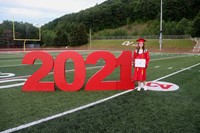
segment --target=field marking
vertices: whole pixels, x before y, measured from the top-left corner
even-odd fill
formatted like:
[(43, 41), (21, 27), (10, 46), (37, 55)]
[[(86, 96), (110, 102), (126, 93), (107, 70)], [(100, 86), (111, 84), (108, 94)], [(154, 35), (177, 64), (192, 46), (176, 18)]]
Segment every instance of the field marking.
[[(8, 78), (5, 78), (1, 79), (0, 77), (0, 81), (8, 80), (22, 78), (26, 78), (32, 76), (30, 75), (23, 75), (25, 76), (20, 76)], [(92, 69), (104, 67), (105, 66), (96, 66), (92, 67), (88, 67), (85, 69)], [(73, 69), (68, 69), (70, 70), (65, 70), (65, 72), (70, 72), (75, 70)], [(48, 75), (52, 74), (55, 72), (51, 72), (49, 73), (48, 74)]]
[[(111, 96), (88, 104), (78, 107), (74, 109), (69, 110), (55, 115), (53, 115), (49, 117), (48, 117), (35, 121), (25, 124), (24, 124), (20, 126), (8, 129), (1, 132), (0, 133), (8, 133), (18, 131), (22, 129), (24, 129), (32, 126), (37, 125), (41, 123), (46, 122), (50, 120), (58, 118), (66, 115), (69, 114), (85, 109), (93, 106), (104, 102), (114, 98), (130, 92), (134, 90), (135, 89), (129, 89), (131, 90), (124, 91)], [(197, 63), (197, 64), (190, 66), (186, 68), (172, 73), (162, 77), (155, 80), (152, 81), (158, 81), (169, 77), (184, 71), (190, 69), (199, 65), (200, 65), (200, 63)]]
[(0, 72), (0, 79), (3, 78), (12, 77), (16, 75), (13, 73), (4, 73)]
[(195, 56), (193, 55), (182, 55), (178, 56), (166, 57), (161, 58), (153, 59), (149, 60), (152, 61), (153, 60), (153, 61), (165, 59), (169, 59), (178, 58), (184, 57)]
[(0, 86), (0, 89), (10, 88), (24, 85), (24, 84), (27, 79), (13, 79), (11, 80), (6, 80), (0, 81), (0, 83), (14, 82), (19, 81), (25, 81), (21, 83), (19, 83), (8, 85)]
[(174, 67), (168, 67), (168, 69), (172, 69)]
[[(151, 59), (151, 61), (156, 60), (169, 59), (182, 57), (193, 56), (195, 55), (190, 55), (186, 54), (188, 55), (183, 55), (170, 57), (166, 57), (154, 59)], [(14, 67), (17, 66), (15, 67), (22, 66), (26, 66), (26, 64), (16, 64), (14, 65), (6, 65), (0, 66), (0, 68), (9, 67)], [(35, 63), (35, 64), (39, 65), (37, 64), (43, 64), (41, 63)]]
[(200, 65), (200, 63), (198, 63), (196, 64), (191, 66), (180, 70), (167, 75), (163, 77), (159, 78), (153, 81), (158, 81), (163, 79), (174, 75), (184, 71), (187, 70), (191, 70), (191, 68), (195, 67), (199, 65)]
[[(20, 66), (25, 66), (30, 64), (16, 64), (14, 65), (6, 65), (0, 66), (0, 68), (5, 67), (14, 67), (17, 66), (15, 67)], [(39, 63), (34, 63), (34, 65), (41, 65), (43, 63), (41, 62)], [(22, 61), (24, 59), (19, 59)], [(87, 56), (82, 56), (85, 57)], [(71, 60), (70, 62), (72, 62)]]
[[(20, 60), (18, 61), (22, 61), (24, 56), (20, 57), (16, 58), (18, 59), (5, 59), (7, 60), (3, 59), (5, 60), (0, 60), (0, 62), (6, 61), (7, 62), (16, 61)], [(87, 53), (79, 53), (84, 57), (87, 57), (85, 56), (89, 54)], [(57, 54), (53, 53), (53, 54), (50, 55), (54, 57), (55, 57), (60, 53)]]
[(161, 66), (155, 66), (155, 68), (159, 68)]
[[(176, 58), (177, 57), (177, 58), (181, 57), (185, 57), (189, 55), (183, 55), (185, 56), (176, 56), (170, 57), (166, 57), (155, 59), (151, 59), (151, 61), (154, 61), (167, 59)], [(11, 79), (24, 78), (32, 76), (30, 75), (23, 75), (25, 76), (19, 76), (10, 78), (6, 78), (7, 81), (9, 79)], [(102, 66), (98, 66), (94, 67), (90, 67), (85, 69), (92, 69), (98, 67), (104, 67)], [(65, 72), (69, 71), (73, 71), (75, 69), (69, 69), (71, 70), (66, 70)], [(27, 65), (25, 64), (21, 64), (18, 66)], [(0, 81), (3, 80), (5, 80), (5, 79), (0, 79)], [(154, 67), (157, 68), (161, 66), (159, 66)], [(48, 73), (51, 74), (53, 74), (53, 72)], [(33, 63), (36, 64), (40, 64), (38, 63)], [(14, 66), (16, 65), (11, 65)], [(2, 67), (1, 65), (0, 67)], [(5, 65), (4, 67), (6, 67)]]
[[(14, 61), (21, 60), (23, 59), (8, 59), (10, 60), (7, 59), (5, 60), (0, 60), (0, 62), (6, 61), (7, 62)], [(23, 58), (23, 57), (22, 56), (22, 58)]]

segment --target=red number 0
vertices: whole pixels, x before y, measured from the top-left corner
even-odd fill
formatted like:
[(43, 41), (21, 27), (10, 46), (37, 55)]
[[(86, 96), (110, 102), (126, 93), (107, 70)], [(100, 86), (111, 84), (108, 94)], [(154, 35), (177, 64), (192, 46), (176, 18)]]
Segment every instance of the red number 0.
[[(63, 52), (61, 53), (56, 57), (54, 71), (54, 81), (55, 79), (56, 84), (61, 90), (66, 91), (78, 91), (83, 86), (85, 79), (86, 72), (84, 60), (82, 56), (78, 53), (76, 52), (71, 51), (67, 52)], [(66, 78), (67, 74), (65, 76), (65, 62), (68, 61), (66, 60), (71, 58), (74, 62), (74, 82), (70, 84), (66, 82)]]

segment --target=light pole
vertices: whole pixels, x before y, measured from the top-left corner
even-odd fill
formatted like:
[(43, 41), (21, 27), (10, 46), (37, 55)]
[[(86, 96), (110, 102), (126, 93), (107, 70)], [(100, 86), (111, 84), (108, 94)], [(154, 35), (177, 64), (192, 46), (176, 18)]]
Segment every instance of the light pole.
[(92, 38), (91, 33), (91, 27), (89, 30), (89, 37), (90, 49), (91, 47), (91, 42)]
[(161, 9), (160, 14), (160, 35), (159, 39), (161, 40), (159, 40), (160, 46), (160, 50), (162, 50), (162, 3), (163, 5), (162, 1), (163, 0), (161, 0), (160, 11)]

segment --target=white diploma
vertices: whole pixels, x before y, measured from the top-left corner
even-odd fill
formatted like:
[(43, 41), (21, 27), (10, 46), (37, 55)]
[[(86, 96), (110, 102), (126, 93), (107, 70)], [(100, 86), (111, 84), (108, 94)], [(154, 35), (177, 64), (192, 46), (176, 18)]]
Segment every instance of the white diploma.
[(146, 66), (146, 60), (144, 59), (135, 59), (135, 67), (145, 68)]

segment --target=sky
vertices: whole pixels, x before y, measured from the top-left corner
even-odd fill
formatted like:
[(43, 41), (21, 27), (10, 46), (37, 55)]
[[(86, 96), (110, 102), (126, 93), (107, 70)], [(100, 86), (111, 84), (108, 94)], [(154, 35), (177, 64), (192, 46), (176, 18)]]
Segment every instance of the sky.
[(27, 22), (35, 25), (36, 26), (41, 26), (53, 20), (66, 14), (79, 12), (80, 11), (94, 6), (98, 3), (99, 4), (107, 0), (0, 0), (0, 23), (2, 23), (4, 19), (5, 20), (12, 20), (20, 22)]

